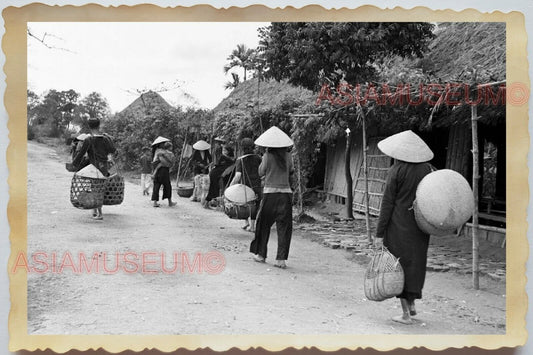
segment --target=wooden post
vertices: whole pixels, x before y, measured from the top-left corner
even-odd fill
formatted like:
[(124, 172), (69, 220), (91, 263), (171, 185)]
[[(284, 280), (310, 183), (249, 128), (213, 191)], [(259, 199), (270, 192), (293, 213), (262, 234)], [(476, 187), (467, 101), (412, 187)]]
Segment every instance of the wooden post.
[(471, 108), (472, 134), (472, 143), (473, 165), (473, 176), (472, 185), (474, 197), (474, 208), (472, 220), (472, 251), (473, 257), (472, 261), (473, 275), (473, 286), (477, 291), (479, 288), (479, 247), (478, 224), (478, 199), (479, 201), (478, 192), (479, 170), (478, 132), (477, 127), (478, 119), (477, 112), (477, 108), (474, 104)]
[(354, 219), (353, 212), (353, 180), (351, 174), (350, 164), (351, 156), (350, 158), (351, 148), (351, 137), (350, 132), (351, 132), (349, 128), (347, 128), (346, 131), (347, 136), (346, 137), (345, 163), (345, 174), (347, 185), (347, 192), (346, 211), (346, 215), (347, 219)]
[(303, 191), (301, 181), (301, 167), (299, 155), (298, 151), (296, 149), (295, 153), (296, 161), (297, 172), (296, 170), (297, 175), (298, 195), (298, 219), (300, 219), (303, 215)]
[(370, 230), (369, 209), (369, 199), (368, 176), (368, 169), (367, 152), (366, 131), (365, 118), (362, 114), (362, 130), (363, 138), (363, 164), (364, 174), (365, 192), (364, 196), (365, 204), (365, 214), (366, 226), (368, 241), (370, 243), (372, 242), (372, 238)]

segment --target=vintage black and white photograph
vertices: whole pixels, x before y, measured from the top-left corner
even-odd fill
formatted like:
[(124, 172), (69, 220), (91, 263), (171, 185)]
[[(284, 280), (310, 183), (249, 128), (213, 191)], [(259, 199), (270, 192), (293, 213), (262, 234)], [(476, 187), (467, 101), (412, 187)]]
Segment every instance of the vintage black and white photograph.
[(13, 272), (27, 272), (27, 335), (247, 335), (264, 334), (309, 335), (346, 334), (421, 335), (506, 335), (506, 155), (506, 24), (500, 22), (47, 22), (27, 22), (27, 252), (16, 256)]

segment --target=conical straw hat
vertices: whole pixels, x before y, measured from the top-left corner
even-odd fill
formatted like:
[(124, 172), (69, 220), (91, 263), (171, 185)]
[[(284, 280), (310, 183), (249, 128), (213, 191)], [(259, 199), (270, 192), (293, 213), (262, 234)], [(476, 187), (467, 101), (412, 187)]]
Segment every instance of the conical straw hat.
[(169, 142), (170, 140), (164, 137), (160, 136), (158, 136), (154, 141), (152, 144), (152, 146), (156, 145), (163, 142)]
[(79, 135), (75, 138), (78, 140), (82, 141), (86, 139), (89, 135), (85, 133), (83, 133)]
[(235, 184), (228, 187), (224, 192), (224, 196), (230, 201), (234, 203), (238, 203), (240, 204), (249, 202), (255, 200), (256, 198), (255, 192), (249, 187), (243, 184)]
[(105, 179), (105, 177), (94, 165), (90, 164), (82, 169), (80, 171), (76, 172), (76, 175), (89, 178)]
[(276, 126), (272, 126), (266, 131), (257, 138), (254, 143), (259, 146), (274, 148), (291, 147), (289, 146), (295, 145), (293, 141), (289, 136)]
[(193, 148), (200, 151), (207, 150), (211, 148), (211, 145), (203, 140), (200, 140), (193, 144)]
[(378, 148), (385, 154), (395, 159), (412, 163), (419, 163), (428, 161), (433, 159), (434, 155), (430, 148), (427, 145), (420, 137), (410, 130), (408, 130), (396, 134), (378, 142)]

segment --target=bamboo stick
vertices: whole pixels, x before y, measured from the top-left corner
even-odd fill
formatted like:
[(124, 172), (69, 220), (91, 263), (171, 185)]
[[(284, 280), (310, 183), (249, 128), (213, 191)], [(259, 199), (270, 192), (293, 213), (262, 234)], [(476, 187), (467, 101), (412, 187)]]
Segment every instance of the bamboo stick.
[(473, 286), (477, 291), (479, 288), (479, 246), (478, 223), (478, 199), (479, 201), (478, 192), (479, 170), (478, 136), (478, 128), (477, 123), (478, 119), (477, 112), (477, 108), (474, 104), (471, 109), (472, 119), (472, 143), (473, 165), (473, 178), (472, 185), (474, 197), (474, 208), (472, 220), (472, 249), (473, 257), (472, 261), (473, 275)]
[(363, 159), (364, 179), (365, 189), (364, 193), (365, 209), (365, 215), (366, 227), (368, 242), (371, 243), (372, 239), (370, 230), (369, 211), (369, 199), (368, 176), (368, 168), (367, 153), (366, 130), (365, 117), (362, 113), (362, 124), (363, 146)]

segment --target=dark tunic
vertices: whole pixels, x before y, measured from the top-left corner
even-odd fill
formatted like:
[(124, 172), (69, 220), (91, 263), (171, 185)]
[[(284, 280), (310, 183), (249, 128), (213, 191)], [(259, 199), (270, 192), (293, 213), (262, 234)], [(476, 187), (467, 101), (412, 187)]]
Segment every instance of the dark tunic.
[(224, 188), (228, 182), (230, 175), (222, 176), (225, 170), (231, 166), (235, 162), (232, 158), (222, 154), (219, 158), (215, 166), (209, 174), (210, 180), (209, 191), (206, 197), (206, 200), (209, 201), (220, 196), (220, 190)]
[(420, 230), (415, 220), (414, 213), (412, 206), (416, 196), (416, 189), (421, 179), (431, 172), (433, 167), (428, 163), (413, 164), (401, 161), (397, 161), (389, 170), (378, 222), (376, 237), (384, 238), (383, 242), (393, 255), (399, 258), (405, 274), (405, 284), (403, 293), (397, 297), (409, 299), (421, 298), (425, 279), (429, 235)]
[(207, 174), (208, 170), (208, 166), (211, 161), (211, 157), (210, 153), (206, 150), (205, 152), (204, 150), (204, 157), (202, 158), (201, 152), (195, 149), (191, 157), (191, 164), (193, 172), (194, 175), (203, 174)]
[(141, 171), (142, 174), (151, 174), (152, 170), (152, 160), (149, 154), (143, 154), (140, 159)]
[(86, 152), (90, 163), (100, 170), (104, 176), (109, 176), (108, 155), (114, 153), (116, 150), (112, 140), (110, 136), (105, 134), (101, 135), (91, 135), (84, 140), (82, 146), (75, 154), (72, 165), (79, 166), (82, 161)]

